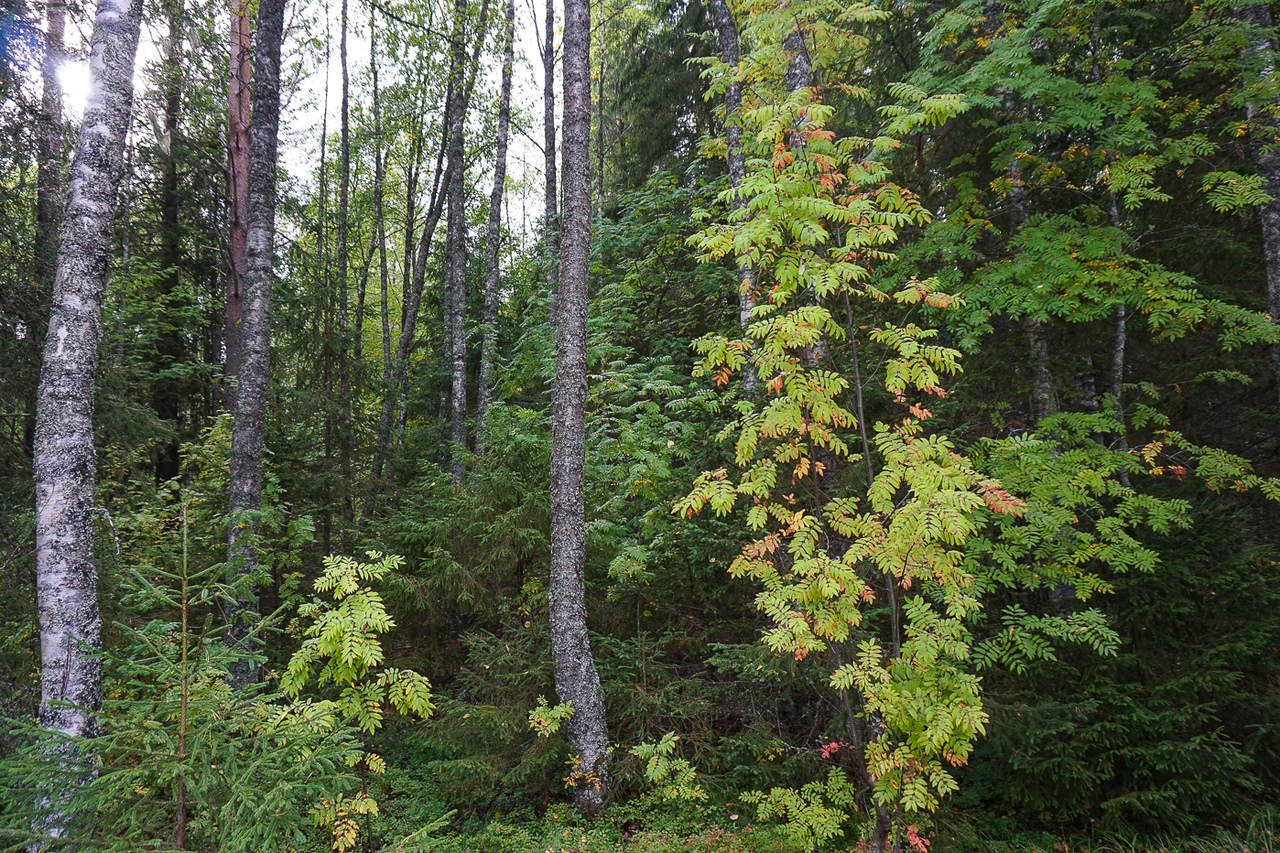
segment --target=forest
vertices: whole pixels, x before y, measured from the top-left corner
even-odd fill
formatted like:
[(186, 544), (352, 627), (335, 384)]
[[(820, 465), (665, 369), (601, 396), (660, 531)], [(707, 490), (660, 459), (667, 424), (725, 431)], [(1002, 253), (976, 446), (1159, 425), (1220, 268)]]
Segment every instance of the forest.
[(1272, 5), (1251, 0), (194, 0), (3, 0), (0, 45), (0, 851), (711, 853), (1271, 853), (1280, 848), (1280, 51)]

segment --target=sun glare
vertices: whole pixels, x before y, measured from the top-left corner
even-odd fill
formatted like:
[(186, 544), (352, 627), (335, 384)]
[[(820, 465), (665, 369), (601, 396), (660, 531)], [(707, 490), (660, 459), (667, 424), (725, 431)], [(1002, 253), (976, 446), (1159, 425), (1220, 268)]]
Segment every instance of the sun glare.
[(57, 71), (57, 78), (64, 97), (64, 110), (68, 118), (77, 119), (82, 115), (89, 92), (89, 71), (87, 63), (72, 61), (61, 63)]

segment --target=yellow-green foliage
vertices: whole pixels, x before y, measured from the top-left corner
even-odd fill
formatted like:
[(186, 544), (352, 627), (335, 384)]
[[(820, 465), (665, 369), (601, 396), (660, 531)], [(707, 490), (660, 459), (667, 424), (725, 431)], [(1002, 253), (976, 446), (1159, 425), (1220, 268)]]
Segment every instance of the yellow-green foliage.
[(315, 581), (315, 591), (331, 595), (333, 603), (317, 599), (298, 608), (299, 620), (314, 620), (301, 632), (305, 638), (300, 649), (294, 653), (280, 682), (286, 693), (295, 697), (314, 679), (318, 687), (332, 684), (342, 689), (335, 706), (343, 716), (371, 735), (382, 726), (384, 705), (389, 705), (400, 713), (425, 718), (433, 711), (429, 681), (414, 671), (387, 668), (370, 675), (385, 659), (379, 636), (395, 627), (379, 593), (364, 584), (380, 580), (403, 563), (401, 558), (370, 551), (368, 563), (343, 556), (327, 556), (323, 574)]
[[(311, 624), (300, 631), (305, 638), (280, 680), (283, 691), (295, 698), (314, 680), (319, 688), (331, 684), (341, 689), (337, 700), (317, 701), (318, 707), (331, 708), (343, 719), (371, 735), (381, 728), (386, 704), (403, 715), (425, 718), (433, 712), (429, 680), (414, 671), (391, 668), (377, 669), (385, 658), (379, 637), (395, 627), (379, 593), (366, 585), (379, 581), (402, 564), (402, 558), (370, 551), (367, 562), (333, 554), (324, 560), (324, 573), (315, 581), (314, 589), (332, 598), (332, 603), (318, 597), (298, 608), (299, 623), (311, 619)], [(365, 792), (349, 797), (342, 796), (322, 800), (313, 812), (316, 824), (331, 827), (333, 850), (351, 850), (357, 843), (361, 818), (378, 814), (378, 803)], [(366, 772), (385, 773), (386, 763), (377, 753), (365, 751), (358, 760)]]
[(646, 741), (633, 748), (631, 753), (645, 762), (645, 778), (656, 787), (663, 800), (674, 801), (680, 800), (695, 801), (705, 800), (708, 796), (696, 780), (696, 772), (687, 759), (674, 757), (676, 742), (680, 739), (671, 732), (667, 732), (657, 744)]

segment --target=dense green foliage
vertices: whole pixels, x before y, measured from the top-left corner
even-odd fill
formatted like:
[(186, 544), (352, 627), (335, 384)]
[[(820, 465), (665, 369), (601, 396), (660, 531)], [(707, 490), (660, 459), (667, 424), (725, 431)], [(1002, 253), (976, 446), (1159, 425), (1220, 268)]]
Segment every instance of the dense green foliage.
[[(39, 695), (30, 419), (49, 298), (32, 253), (38, 68), (0, 67), (0, 744), (0, 850), (26, 847), (43, 808), (31, 792), (42, 774), (80, 780), (71, 850), (802, 851), (888, 841), (896, 850), (1274, 850), (1280, 794), (1280, 386), (1269, 357), (1280, 336), (1267, 308), (1258, 151), (1274, 145), (1279, 98), (1264, 29), (1232, 5), (1115, 0), (944, 0), (936, 2), (735, 1), (742, 60), (724, 62), (701, 3), (604, 0), (593, 10), (594, 190), (586, 466), (588, 622), (607, 707), (616, 783), (600, 820), (575, 815), (564, 784), (573, 764), (553, 683), (548, 624), (550, 401), (554, 358), (539, 175), (513, 164), (505, 212), (496, 401), (461, 484), (451, 478), (442, 224), (430, 248), (402, 409), (389, 371), (409, 301), (450, 71), (435, 38), (454, 8), (429, 2), (362, 5), (350, 38), (377, 36), (377, 122), (369, 54), (353, 52), (348, 281), (337, 281), (339, 170), (328, 57), (337, 38), (323, 3), (299, 6), (291, 43), (298, 102), (329, 117), (294, 131), (281, 201), (260, 576), (233, 580), (225, 553), (229, 417), (223, 410), (225, 10), (192, 1), (147, 12), (192, 58), (153, 61), (142, 74), (98, 372), (96, 528), (107, 668), (100, 736), (57, 752), (31, 724)], [(490, 28), (467, 130), (467, 384), (478, 384), (496, 36)], [(262, 605), (262, 683), (241, 694), (228, 687), (224, 613), (256, 585)], [(726, 168), (726, 121), (743, 129), (746, 177), (736, 186)], [(791, 86), (793, 32), (804, 33), (812, 85)], [(182, 93), (176, 134), (165, 135), (157, 119), (172, 88)], [(44, 6), (16, 2), (5, 20), (35, 31)], [(390, 398), (394, 415), (388, 447), (379, 448), (379, 418)], [(739, 322), (741, 270), (749, 271), (750, 317)], [(744, 82), (741, 110), (726, 116), (724, 94)], [(517, 106), (521, 129), (541, 107)]]

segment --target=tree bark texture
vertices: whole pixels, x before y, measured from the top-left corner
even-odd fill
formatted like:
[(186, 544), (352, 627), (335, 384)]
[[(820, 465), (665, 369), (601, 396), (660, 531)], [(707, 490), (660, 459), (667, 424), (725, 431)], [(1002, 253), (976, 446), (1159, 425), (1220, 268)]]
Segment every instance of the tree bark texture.
[[(393, 425), (398, 423), (397, 433), (402, 431), (407, 411), (408, 361), (414, 338), (425, 283), (426, 267), (434, 234), (444, 209), (445, 194), (440, 187), (448, 187), (451, 177), (446, 161), (453, 119), (453, 109), (459, 105), (464, 114), (475, 84), (488, 14), (489, 0), (483, 0), (479, 18), (479, 31), (470, 59), (470, 71), (462, 100), (456, 99), (451, 92), (446, 98), (432, 190), (423, 228), (418, 242), (412, 282), (404, 299), (401, 328), (393, 365), (393, 387), (384, 397), (373, 467), (372, 489), (387, 479), (386, 464), (393, 445)], [(455, 30), (455, 39), (464, 39), (460, 21)], [(366, 507), (372, 511), (372, 493), (366, 500)], [(451, 81), (455, 77), (451, 69)]]
[(244, 283), (247, 263), (247, 223), (249, 184), (250, 111), (251, 83), (251, 19), (247, 0), (232, 0), (230, 28), (230, 78), (228, 94), (229, 256), (225, 317), (225, 372), (228, 383), (228, 405), (232, 405), (233, 383), (239, 372), (241, 356), (241, 324), (243, 320)]
[(37, 137), (37, 190), (35, 252), (38, 279), (42, 287), (51, 290), (56, 272), (56, 257), (58, 245), (58, 225), (64, 203), (62, 158), (64, 122), (61, 87), (56, 73), (64, 54), (65, 8), (61, 0), (49, 0), (46, 10), (45, 53), (42, 68), (43, 85), (39, 131)]
[[(374, 153), (375, 157), (374, 188), (376, 238), (379, 257), (380, 305), (382, 357), (382, 379), (386, 393), (390, 393), (392, 374), (391, 336), (389, 310), (389, 270), (386, 240), (386, 226), (384, 192), (385, 178), (378, 61), (377, 52), (377, 28), (376, 19), (371, 19), (370, 34), (370, 62), (372, 82), (372, 113), (374, 125)], [(407, 219), (411, 228), (412, 216), (410, 210)], [(414, 182), (411, 174), (408, 182)], [(368, 514), (367, 507), (364, 515)]]
[[(738, 214), (745, 210), (748, 201), (738, 193), (746, 177), (745, 156), (742, 139), (741, 115), (742, 97), (742, 82), (737, 77), (740, 58), (740, 42), (736, 20), (726, 0), (707, 0), (708, 15), (720, 45), (722, 60), (730, 67), (733, 78), (725, 89), (727, 164), (731, 190), (734, 194), (732, 209)], [(737, 262), (739, 269), (739, 314), (740, 324), (744, 331), (748, 328), (755, 305), (754, 280), (747, 256), (739, 255)], [(743, 373), (744, 389), (749, 396), (758, 393), (759, 380), (751, 366), (746, 364)]]
[[(68, 199), (56, 262), (48, 330), (44, 345), (37, 401), (34, 446), (34, 469), (36, 504), (36, 576), (41, 647), (40, 726), (59, 737), (78, 738), (95, 734), (95, 713), (101, 708), (101, 626), (93, 545), (95, 450), (93, 441), (94, 383), (100, 338), (101, 310), (112, 250), (112, 223), (124, 167), (124, 149), (133, 98), (133, 73), (141, 19), (141, 0), (100, 0), (91, 36), (90, 87), (72, 166)], [(43, 817), (38, 823), (40, 833), (60, 838), (68, 829), (64, 806), (70, 793), (60, 781), (57, 788), (40, 794)], [(67, 743), (54, 744), (54, 754), (67, 755)]]
[[(340, 171), (337, 260), (338, 272), (338, 349), (340, 432), (338, 443), (339, 461), (345, 482), (352, 482), (353, 437), (351, 395), (351, 358), (352, 342), (349, 338), (348, 300), (350, 260), (350, 187), (351, 183), (350, 94), (348, 47), (347, 41), (349, 28), (348, 0), (341, 1), (340, 61), (341, 73), (340, 142)], [(350, 492), (344, 489), (342, 493), (343, 516), (349, 522), (354, 519), (353, 504)]]
[(1034, 425), (1054, 412), (1053, 397), (1053, 377), (1048, 365), (1049, 353), (1044, 324), (1030, 316), (1026, 316), (1022, 324), (1029, 344), (1032, 386), (1031, 395), (1031, 419)]
[(553, 304), (552, 312), (553, 322), (556, 315), (554, 304), (558, 290), (558, 270), (560, 227), (557, 176), (555, 103), (554, 77), (555, 59), (555, 0), (546, 0), (544, 41), (542, 47), (542, 59), (544, 79), (544, 220), (548, 294)]
[[(164, 63), (164, 134), (160, 141), (164, 160), (161, 188), (161, 263), (164, 271), (159, 281), (159, 298), (156, 310), (173, 316), (185, 306), (186, 299), (180, 290), (183, 239), (179, 207), (179, 152), (182, 148), (178, 138), (182, 104), (182, 70), (184, 13), (182, 0), (170, 0), (165, 4), (168, 23), (168, 41)], [(179, 376), (165, 375), (173, 366), (187, 361), (186, 337), (177, 322), (166, 324), (156, 343), (156, 367), (158, 378), (152, 392), (152, 405), (158, 417), (172, 425), (173, 435), (157, 452), (155, 475), (158, 483), (177, 477), (181, 466), (180, 440), (183, 423), (186, 418), (188, 383)]]
[[(1255, 169), (1264, 182), (1264, 189), (1271, 199), (1259, 209), (1267, 280), (1268, 312), (1276, 323), (1280, 323), (1280, 149), (1280, 120), (1266, 109), (1274, 104), (1264, 105), (1250, 102), (1247, 107), (1247, 117), (1252, 126), (1251, 144)], [(1241, 18), (1255, 27), (1255, 36), (1250, 51), (1257, 59), (1259, 80), (1269, 91), (1274, 87), (1276, 71), (1272, 39), (1273, 19), (1268, 4), (1244, 6), (1238, 11)], [(1276, 376), (1277, 391), (1280, 395), (1280, 345), (1272, 345), (1271, 350), (1272, 365)]]
[[(467, 344), (465, 314), (467, 298), (466, 265), (467, 220), (465, 206), (465, 179), (466, 173), (464, 136), (466, 105), (462, 102), (465, 51), (460, 38), (454, 45), (454, 65), (458, 74), (454, 82), (454, 91), (460, 102), (453, 111), (448, 154), (450, 180), (447, 187), (448, 211), (445, 269), (445, 330), (448, 343), (447, 354), (450, 366), (451, 386), (449, 409), (451, 432), (451, 471), (454, 482), (462, 483), (466, 473), (465, 459), (467, 440), (466, 421), (468, 410), (466, 371)], [(465, 18), (465, 0), (457, 0), (456, 6), (459, 22)]]
[[(250, 134), (247, 245), (241, 368), (234, 396), (232, 447), (230, 463), (230, 493), (229, 560), (238, 576), (257, 574), (256, 537), (262, 497), (264, 434), (270, 361), (270, 305), (273, 276), (280, 90), (280, 60), (285, 0), (260, 0), (254, 54), (253, 113)], [(256, 595), (245, 589), (228, 619), (227, 634), (228, 643), (250, 654), (257, 644), (250, 639), (259, 617)], [(247, 659), (237, 664), (231, 675), (234, 686), (242, 687), (255, 680), (255, 672)]]
[(507, 0), (505, 13), (503, 57), (493, 182), (490, 200), (487, 239), (487, 264), (482, 325), (482, 346), (477, 411), (476, 449), (478, 455), (483, 455), (487, 436), (488, 411), (492, 401), (497, 342), (500, 279), (501, 213), (505, 183), (510, 114), (510, 101), (514, 56), (514, 0)]
[(556, 376), (552, 400), (550, 618), (556, 689), (561, 701), (572, 703), (574, 711), (568, 722), (568, 738), (579, 763), (573, 772), (575, 804), (588, 815), (597, 812), (610, 785), (608, 769), (608, 737), (603, 696), (588, 637), (585, 602), (585, 519), (584, 496), (588, 281), (591, 228), (591, 170), (589, 144), (591, 100), (590, 79), (590, 0), (565, 0), (563, 161), (564, 203), (558, 295), (556, 301)]

